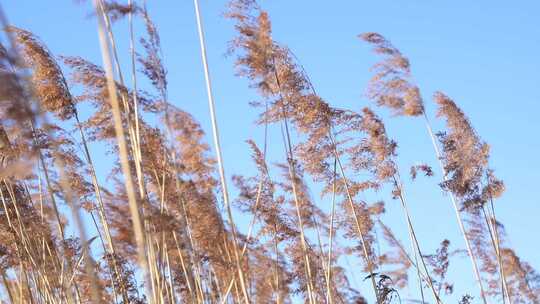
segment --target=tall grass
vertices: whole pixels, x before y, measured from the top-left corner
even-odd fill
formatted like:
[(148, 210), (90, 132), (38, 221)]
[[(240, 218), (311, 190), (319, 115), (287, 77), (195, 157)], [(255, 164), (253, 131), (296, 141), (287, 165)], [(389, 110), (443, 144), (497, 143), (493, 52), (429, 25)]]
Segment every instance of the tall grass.
[[(207, 58), (201, 7), (194, 1), (212, 128), (213, 152), (205, 142), (206, 135), (198, 121), (168, 100), (168, 82), (159, 33), (145, 3), (93, 0), (103, 64), (96, 64), (77, 56), (54, 56), (36, 34), (9, 24), (2, 12), (3, 33), (0, 54), (0, 218), (0, 249), (1, 301), (9, 303), (367, 303), (368, 299), (377, 304), (401, 302), (404, 291), (412, 292), (419, 303), (449, 303), (455, 282), (450, 282), (447, 273), (460, 251), (451, 249), (448, 239), (433, 253), (427, 253), (416, 227), (421, 220), (410, 213), (410, 206), (422, 204), (405, 196), (408, 182), (399, 166), (398, 143), (388, 136), (383, 119), (367, 105), (359, 111), (334, 107), (319, 94), (293, 51), (273, 39), (270, 17), (254, 0), (233, 0), (224, 13), (234, 24), (236, 36), (231, 39), (230, 54), (235, 55), (238, 75), (247, 78), (261, 99), (252, 105), (261, 112), (255, 124), (265, 129), (264, 143), (247, 140), (257, 175), (233, 175), (236, 198), (228, 188), (220, 142), (218, 121), (224, 121), (215, 108), (211, 80), (211, 65)], [(538, 303), (540, 299), (540, 275), (511, 248), (502, 224), (496, 218), (496, 199), (504, 193), (504, 184), (489, 166), (489, 145), (482, 140), (455, 101), (439, 92), (432, 99), (447, 127), (435, 134), (419, 87), (415, 84), (408, 59), (381, 34), (367, 33), (360, 36), (383, 58), (374, 68), (367, 95), (378, 107), (391, 109), (394, 115), (423, 118), (441, 169), (441, 180), (433, 185), (449, 195), (478, 287), (459, 297), (462, 304), (481, 299), (485, 303)], [(280, 163), (268, 164), (268, 128), (278, 129), (283, 152)], [(402, 223), (382, 223), (386, 203), (378, 199), (389, 195), (402, 206)], [(101, 183), (94, 163), (107, 152), (113, 159), (106, 184)], [(435, 173), (427, 163), (410, 168), (413, 181), (420, 173), (430, 178)], [(127, 35), (131, 49), (125, 55), (117, 48), (116, 35)], [(389, 228), (405, 224), (410, 249)], [(245, 213), (249, 219), (246, 231), (235, 220), (235, 211)], [(126, 17), (130, 31), (115, 32), (115, 22)], [(357, 269), (346, 269), (342, 262), (351, 258), (358, 262)], [(129, 62), (131, 81), (124, 78), (122, 62)], [(369, 281), (360, 289), (352, 272)], [(136, 33), (134, 22), (145, 24), (145, 33)], [(151, 93), (140, 90), (146, 80), (151, 86)], [(321, 200), (311, 194), (319, 188)]]

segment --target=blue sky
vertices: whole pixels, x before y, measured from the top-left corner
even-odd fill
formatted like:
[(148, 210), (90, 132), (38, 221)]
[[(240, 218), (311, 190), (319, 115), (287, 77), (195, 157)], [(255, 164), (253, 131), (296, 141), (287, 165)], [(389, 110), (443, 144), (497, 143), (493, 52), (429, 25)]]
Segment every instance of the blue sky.
[[(540, 168), (539, 116), (540, 110), (540, 22), (538, 16), (540, 3), (536, 1), (408, 1), (276, 1), (260, 1), (263, 8), (269, 11), (275, 39), (291, 48), (303, 64), (320, 95), (333, 105), (356, 110), (371, 104), (363, 95), (370, 75), (369, 67), (379, 59), (356, 36), (362, 32), (375, 31), (390, 39), (411, 61), (413, 74), (423, 94), (429, 115), (434, 119), (435, 111), (431, 98), (433, 92), (440, 90), (452, 97), (469, 117), (481, 137), (491, 145), (491, 163), (497, 175), (505, 181), (507, 192), (496, 204), (498, 217), (505, 225), (511, 243), (521, 257), (540, 270), (540, 258), (538, 240), (540, 205), (538, 180)], [(258, 98), (245, 79), (235, 77), (234, 58), (225, 56), (228, 41), (235, 35), (231, 22), (222, 17), (227, 2), (201, 0), (206, 36), (227, 175), (254, 171), (245, 140), (251, 138), (261, 143), (264, 130), (253, 126), (257, 114), (247, 103)], [(172, 102), (190, 112), (201, 122), (207, 133), (211, 132), (192, 0), (177, 1), (149, 1), (149, 10), (160, 31), (169, 80), (169, 95)], [(32, 31), (41, 37), (55, 55), (77, 55), (101, 64), (95, 19), (87, 17), (90, 7), (67, 0), (44, 1), (30, 0), (12, 0), (3, 2), (5, 12), (12, 24)], [(438, 175), (434, 179), (406, 185), (415, 224), (424, 251), (432, 252), (443, 238), (449, 238), (455, 248), (463, 245), (449, 200), (436, 187)], [(389, 117), (388, 112), (377, 110), (385, 118), (388, 133), (399, 143), (399, 163), (405, 176), (409, 167), (417, 162), (427, 162), (437, 169), (432, 147), (421, 120)], [(453, 265), (451, 272), (456, 285), (456, 292), (475, 292), (468, 260), (462, 258)], [(405, 229), (397, 203), (389, 200), (389, 213), (385, 218), (407, 244)], [(116, 28), (120, 52), (126, 58), (122, 64), (129, 65), (126, 23), (119, 23)], [(276, 160), (282, 159), (280, 140), (275, 126), (270, 135), (270, 146)], [(360, 288), (367, 293), (370, 286), (359, 281)], [(414, 296), (417, 291), (412, 289), (404, 297)], [(102, 161), (102, 170), (107, 169), (107, 161)], [(441, 122), (435, 122), (436, 129), (442, 128)], [(97, 147), (93, 155), (100, 155)]]

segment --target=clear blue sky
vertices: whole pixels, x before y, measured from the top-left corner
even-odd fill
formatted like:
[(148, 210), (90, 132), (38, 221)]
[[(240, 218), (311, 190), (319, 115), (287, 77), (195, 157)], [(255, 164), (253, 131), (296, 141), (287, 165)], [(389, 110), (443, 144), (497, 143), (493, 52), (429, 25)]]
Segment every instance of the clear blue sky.
[[(454, 99), (468, 115), (481, 137), (492, 146), (491, 165), (506, 183), (507, 191), (497, 203), (498, 218), (505, 224), (511, 243), (521, 257), (540, 270), (539, 238), (540, 226), (539, 154), (540, 72), (540, 1), (421, 1), (291, 1), (261, 1), (262, 6), (269, 11), (276, 40), (289, 46), (301, 60), (320, 94), (333, 105), (357, 110), (371, 104), (363, 95), (370, 75), (369, 68), (378, 59), (356, 36), (361, 32), (376, 31), (387, 37), (410, 59), (414, 75), (426, 101), (428, 111), (433, 117), (435, 110), (430, 98), (435, 90), (442, 90)], [(231, 22), (222, 17), (227, 1), (201, 0), (216, 100), (227, 174), (253, 172), (245, 139), (252, 138), (261, 142), (263, 129), (252, 127), (256, 114), (247, 103), (258, 98), (245, 80), (234, 76), (233, 57), (224, 57), (228, 41), (235, 35)], [(193, 114), (210, 134), (209, 118), (192, 1), (156, 1), (149, 2), (149, 9), (160, 31), (169, 79), (170, 100)], [(7, 0), (2, 3), (9, 20), (15, 25), (32, 31), (43, 39), (55, 55), (79, 55), (101, 64), (95, 19), (87, 18), (90, 5), (78, 5), (73, 1)], [(454, 246), (464, 247), (449, 200), (435, 188), (436, 180), (406, 185), (417, 230), (425, 251), (432, 252), (443, 238), (449, 238)], [(398, 141), (403, 175), (408, 172), (408, 167), (416, 162), (428, 162), (436, 168), (432, 147), (420, 120), (384, 116), (389, 134)], [(457, 294), (475, 291), (468, 260), (462, 259), (451, 266)], [(396, 203), (389, 201), (389, 213), (386, 217), (407, 245), (405, 229)], [(127, 55), (127, 26), (120, 22), (116, 28), (121, 54)], [(276, 147), (272, 151), (281, 156), (279, 136), (270, 137), (270, 144)], [(360, 281), (361, 288), (364, 292), (370, 287)], [(407, 291), (402, 297), (409, 298)]]

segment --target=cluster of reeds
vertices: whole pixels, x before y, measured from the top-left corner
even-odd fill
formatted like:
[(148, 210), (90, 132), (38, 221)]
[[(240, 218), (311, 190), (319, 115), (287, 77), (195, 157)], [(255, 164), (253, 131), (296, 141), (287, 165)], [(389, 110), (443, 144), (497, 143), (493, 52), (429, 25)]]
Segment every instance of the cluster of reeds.
[[(103, 63), (94, 63), (77, 56), (54, 56), (40, 39), (29, 31), (12, 26), (2, 17), (3, 37), (0, 53), (0, 272), (3, 290), (1, 300), (13, 303), (311, 303), (388, 303), (400, 300), (400, 292), (416, 280), (417, 298), (422, 303), (443, 303), (458, 282), (449, 282), (447, 274), (454, 251), (446, 239), (434, 254), (425, 252), (415, 230), (415, 220), (409, 211), (409, 202), (397, 162), (397, 143), (387, 135), (383, 120), (369, 107), (348, 110), (337, 108), (318, 95), (310, 79), (290, 49), (274, 40), (269, 15), (253, 0), (232, 0), (225, 16), (233, 21), (237, 35), (231, 42), (230, 52), (236, 56), (239, 75), (247, 77), (260, 95), (258, 125), (281, 130), (282, 161), (273, 165), (267, 162), (267, 131), (263, 143), (247, 140), (257, 174), (232, 176), (238, 195), (230, 201), (220, 148), (199, 6), (195, 3), (212, 120), (215, 158), (198, 121), (168, 100), (168, 82), (157, 29), (145, 5), (131, 0), (125, 2), (94, 0)], [(472, 267), (470, 275), (476, 278), (479, 288), (462, 297), (460, 303), (470, 303), (472, 299), (510, 303), (538, 303), (540, 299), (540, 275), (510, 248), (501, 223), (496, 219), (494, 201), (503, 194), (504, 185), (489, 167), (489, 146), (482, 141), (456, 103), (441, 92), (432, 97), (447, 128), (436, 134), (432, 129), (419, 88), (414, 84), (408, 59), (380, 34), (367, 33), (360, 36), (382, 59), (374, 68), (367, 95), (381, 108), (390, 108), (395, 115), (423, 118), (440, 166), (440, 174), (424, 163), (410, 168), (412, 180), (419, 174), (440, 179), (440, 188), (450, 198)], [(408, 239), (401, 241), (381, 219), (386, 204), (379, 199), (387, 190), (401, 207)], [(114, 23), (125, 17), (129, 23), (130, 52), (122, 55), (116, 47)], [(94, 162), (105, 154), (113, 158), (106, 184), (101, 184)], [(350, 282), (352, 274), (343, 267), (348, 258), (361, 261), (354, 271), (367, 281), (362, 290)], [(240, 229), (233, 217), (234, 209), (247, 214), (248, 230)], [(133, 22), (144, 22), (147, 31), (137, 40)], [(140, 91), (141, 81), (151, 84), (151, 92)], [(123, 59), (131, 65), (127, 76), (121, 68)], [(313, 184), (321, 189), (321, 196), (312, 196)], [(102, 150), (92, 155), (92, 145)], [(85, 120), (78, 114), (83, 106)]]

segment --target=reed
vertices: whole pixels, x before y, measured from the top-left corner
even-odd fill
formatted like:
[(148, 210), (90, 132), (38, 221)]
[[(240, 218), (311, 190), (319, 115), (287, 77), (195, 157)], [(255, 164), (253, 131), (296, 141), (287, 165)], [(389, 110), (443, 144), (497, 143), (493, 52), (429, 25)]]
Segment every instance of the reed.
[[(226, 175), (221, 145), (220, 126), (226, 120), (216, 112), (228, 101), (213, 97), (212, 64), (207, 60), (203, 21), (205, 6), (193, 1), (212, 130), (212, 148), (206, 143), (207, 135), (195, 118), (169, 99), (169, 80), (159, 32), (144, 1), (93, 0), (103, 64), (96, 64), (78, 56), (56, 56), (33, 32), (10, 25), (0, 9), (3, 32), (0, 48), (0, 283), (1, 303), (134, 303), (138, 304), (211, 303), (369, 303), (383, 304), (400, 302), (405, 291), (421, 302), (450, 303), (457, 282), (451, 282), (448, 273), (461, 251), (445, 238), (433, 254), (425, 251), (429, 240), (420, 240), (419, 219), (411, 210), (425, 202), (408, 198), (405, 191), (412, 186), (399, 165), (398, 142), (388, 136), (386, 126), (377, 111), (365, 106), (343, 110), (318, 93), (306, 70), (292, 50), (275, 40), (269, 14), (254, 0), (231, 0), (224, 15), (233, 22), (235, 33), (228, 50), (236, 59), (237, 75), (246, 78), (261, 100), (250, 104), (260, 112), (254, 124), (264, 131), (264, 141), (247, 140), (254, 171)], [(496, 203), (506, 187), (489, 165), (489, 145), (483, 141), (457, 103), (441, 92), (432, 97), (445, 129), (435, 134), (419, 87), (415, 84), (408, 59), (381, 34), (369, 33), (361, 35), (383, 59), (374, 66), (366, 95), (380, 107), (390, 109), (394, 115), (424, 119), (442, 175), (434, 188), (449, 194), (483, 303), (537, 303), (540, 299), (540, 275), (511, 248), (503, 225), (496, 218)], [(428, 162), (410, 167), (411, 179), (436, 175)], [(400, 205), (403, 221), (399, 223), (383, 221), (392, 200)], [(98, 172), (97, 163), (106, 153), (112, 160), (107, 172)], [(125, 35), (130, 49), (124, 53), (116, 40)], [(410, 248), (396, 235), (397, 228), (406, 232)], [(473, 303), (472, 295), (458, 295), (461, 303)], [(125, 33), (115, 25), (125, 19), (127, 26)], [(272, 153), (275, 141), (283, 153)], [(244, 225), (238, 212), (249, 218)], [(354, 282), (357, 276), (367, 283)]]

